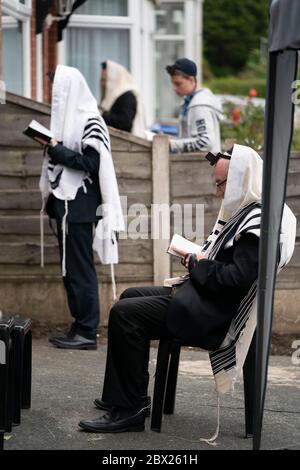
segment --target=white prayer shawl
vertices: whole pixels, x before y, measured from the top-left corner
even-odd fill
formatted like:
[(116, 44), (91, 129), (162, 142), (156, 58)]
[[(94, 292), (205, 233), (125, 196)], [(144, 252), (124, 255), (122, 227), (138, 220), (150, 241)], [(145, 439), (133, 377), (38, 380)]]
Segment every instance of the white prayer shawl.
[[(262, 159), (252, 148), (235, 144), (233, 148), (229, 169), (225, 194), (215, 226), (203, 249), (209, 259), (214, 259), (220, 248), (228, 248), (240, 237), (243, 232), (252, 233), (259, 237), (261, 212), (260, 206), (262, 187)], [(210, 353), (210, 359), (214, 375), (217, 393), (222, 394), (232, 389), (241, 372), (256, 326), (256, 311), (257, 303), (255, 282), (241, 303), (237, 315), (233, 320), (228, 332), (220, 348), (216, 351)], [(280, 253), (279, 270), (289, 262), (294, 250), (296, 231), (296, 218), (285, 203), (282, 221), (280, 239)], [(232, 234), (224, 245), (225, 232)]]
[(126, 68), (119, 64), (110, 60), (106, 60), (107, 79), (105, 95), (100, 106), (103, 111), (109, 111), (114, 103), (120, 96), (129, 91), (130, 91), (135, 95), (137, 102), (137, 109), (132, 128), (132, 134), (142, 138), (146, 138), (145, 127), (141, 98), (138, 90), (132, 76)]
[[(226, 190), (216, 223), (212, 232), (203, 246), (203, 251), (209, 259), (214, 259), (220, 249), (230, 248), (237, 239), (244, 233), (253, 233), (260, 238), (262, 177), (262, 161), (259, 155), (250, 147), (234, 145), (229, 167)], [(237, 315), (232, 321), (226, 337), (217, 351), (208, 352), (215, 381), (216, 391), (218, 395), (218, 422), (215, 434), (210, 439), (199, 438), (209, 444), (214, 446), (219, 430), (219, 413), (220, 395), (224, 394), (229, 391), (233, 391), (235, 383), (240, 376), (257, 324), (257, 282), (256, 280), (240, 304)], [(278, 266), (278, 272), (288, 263), (292, 256), (294, 250), (296, 234), (296, 217), (285, 203), (282, 220), (280, 238), (280, 258)]]
[[(96, 100), (93, 96), (82, 74), (75, 68), (59, 65), (56, 69), (52, 93), (51, 124), (51, 130), (57, 141), (61, 141), (68, 148), (82, 154), (82, 147), (92, 146), (100, 155), (99, 178), (102, 200), (102, 206), (109, 209), (109, 218), (107, 214), (108, 210), (103, 211), (104, 218), (99, 221), (96, 228), (93, 246), (103, 264), (111, 264), (118, 263), (118, 246), (115, 233), (124, 230), (124, 222), (118, 188), (111, 152), (109, 136), (106, 125), (99, 112)], [(54, 166), (48, 171), (49, 159), (47, 155), (44, 159), (40, 181), (40, 188), (43, 200), (43, 210), (47, 196), (52, 192), (57, 198), (65, 201), (66, 212), (63, 222), (63, 237), (65, 245), (65, 227), (67, 212), (67, 202), (75, 199), (78, 189), (84, 185), (84, 179), (89, 175), (82, 171), (74, 170), (58, 164)], [(89, 119), (95, 119), (103, 134), (102, 141), (91, 136), (82, 142), (85, 127)], [(53, 190), (50, 183), (60, 174), (59, 185)], [(65, 275), (65, 251), (64, 249), (63, 264), (63, 275)], [(101, 229), (104, 225), (106, 229), (106, 233)]]

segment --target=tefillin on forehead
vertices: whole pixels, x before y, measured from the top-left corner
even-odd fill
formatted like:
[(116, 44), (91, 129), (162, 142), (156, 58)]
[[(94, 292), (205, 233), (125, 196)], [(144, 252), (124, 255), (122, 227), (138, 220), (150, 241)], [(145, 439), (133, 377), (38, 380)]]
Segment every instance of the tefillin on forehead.
[(231, 148), (231, 149), (223, 153), (219, 152), (216, 154), (209, 152), (208, 153), (205, 157), (209, 162), (211, 166), (214, 166), (220, 158), (222, 158), (230, 161), (233, 148)]

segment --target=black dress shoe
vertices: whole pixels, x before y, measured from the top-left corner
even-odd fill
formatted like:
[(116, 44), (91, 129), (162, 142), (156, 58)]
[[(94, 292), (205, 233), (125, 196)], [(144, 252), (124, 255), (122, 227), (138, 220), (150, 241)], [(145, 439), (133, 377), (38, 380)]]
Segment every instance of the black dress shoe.
[(64, 340), (72, 338), (76, 335), (76, 328), (74, 324), (72, 324), (69, 330), (65, 335), (59, 335), (61, 336), (55, 335), (51, 335), (48, 339), (49, 342), (52, 343), (58, 340)]
[(96, 338), (94, 339), (89, 339), (78, 334), (75, 334), (75, 336), (70, 338), (53, 340), (52, 344), (57, 347), (60, 348), (67, 349), (88, 350), (96, 350), (97, 348), (97, 342)]
[(125, 432), (140, 431), (144, 431), (145, 427), (145, 418), (144, 414), (139, 412), (129, 416), (125, 417), (120, 417), (118, 410), (114, 408), (112, 411), (108, 411), (106, 414), (99, 418), (92, 420), (80, 421), (79, 426), (85, 431), (99, 433), (116, 433)]
[[(149, 417), (151, 412), (151, 398), (150, 396), (147, 396), (143, 397), (143, 405), (142, 403), (143, 410), (142, 410), (145, 416), (145, 417)], [(106, 411), (111, 411), (113, 407), (111, 404), (100, 399), (95, 399), (94, 402), (94, 404), (98, 409)]]

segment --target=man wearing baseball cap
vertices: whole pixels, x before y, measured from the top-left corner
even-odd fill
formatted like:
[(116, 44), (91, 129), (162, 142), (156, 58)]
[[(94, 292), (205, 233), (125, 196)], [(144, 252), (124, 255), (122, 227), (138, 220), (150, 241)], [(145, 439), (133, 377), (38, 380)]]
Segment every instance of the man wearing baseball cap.
[(176, 59), (175, 64), (166, 66), (166, 70), (170, 77), (175, 93), (179, 96), (184, 97), (180, 112), (179, 123), (179, 138), (170, 140), (170, 149), (171, 153), (197, 152), (206, 152), (210, 151), (214, 153), (220, 152), (221, 148), (220, 129), (219, 121), (222, 115), (222, 106), (220, 100), (207, 88), (198, 89), (197, 84), (197, 67), (194, 62), (186, 58)]

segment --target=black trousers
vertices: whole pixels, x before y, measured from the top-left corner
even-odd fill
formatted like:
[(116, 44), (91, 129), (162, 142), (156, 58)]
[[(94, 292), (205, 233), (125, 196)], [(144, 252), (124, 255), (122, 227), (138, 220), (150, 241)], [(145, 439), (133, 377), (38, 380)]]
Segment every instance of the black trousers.
[[(100, 317), (98, 287), (98, 281), (94, 263), (94, 256), (92, 247), (93, 239), (93, 222), (89, 223), (67, 223), (66, 248), (66, 275), (63, 280), (67, 295), (68, 304), (70, 312), (74, 319), (74, 326), (79, 334), (92, 339), (96, 336), (97, 329)], [(63, 252), (62, 243), (62, 234), (61, 221), (57, 219), (57, 234), (61, 260)]]
[(148, 369), (150, 341), (169, 335), (165, 325), (166, 314), (171, 300), (171, 287), (146, 287), (127, 288), (121, 295), (120, 300), (111, 308), (108, 327), (108, 344), (105, 375), (103, 388), (102, 399), (114, 406), (139, 410), (142, 406), (142, 397), (147, 395), (149, 376)]

